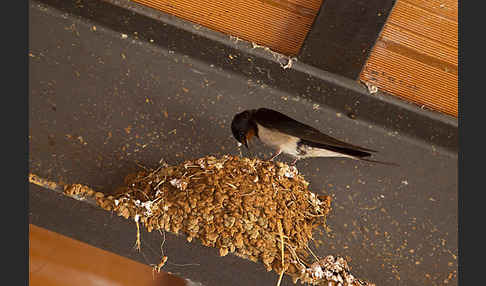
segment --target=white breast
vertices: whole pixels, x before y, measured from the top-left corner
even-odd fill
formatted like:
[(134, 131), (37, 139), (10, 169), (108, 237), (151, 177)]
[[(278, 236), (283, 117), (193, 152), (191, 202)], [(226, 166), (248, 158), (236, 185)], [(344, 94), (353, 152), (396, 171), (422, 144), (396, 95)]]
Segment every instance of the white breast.
[(281, 150), (283, 152), (294, 156), (298, 156), (297, 149), (297, 143), (300, 139), (300, 138), (284, 134), (280, 132), (267, 128), (266, 128), (261, 125), (257, 123), (258, 133), (259, 140), (263, 143), (277, 150)]

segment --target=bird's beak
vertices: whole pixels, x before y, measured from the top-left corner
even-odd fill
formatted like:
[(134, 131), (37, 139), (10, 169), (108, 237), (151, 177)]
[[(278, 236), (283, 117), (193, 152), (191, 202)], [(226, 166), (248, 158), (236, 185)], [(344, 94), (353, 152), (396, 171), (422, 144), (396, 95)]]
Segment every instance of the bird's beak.
[(247, 140), (245, 137), (243, 140), (243, 143), (247, 149), (249, 149)]

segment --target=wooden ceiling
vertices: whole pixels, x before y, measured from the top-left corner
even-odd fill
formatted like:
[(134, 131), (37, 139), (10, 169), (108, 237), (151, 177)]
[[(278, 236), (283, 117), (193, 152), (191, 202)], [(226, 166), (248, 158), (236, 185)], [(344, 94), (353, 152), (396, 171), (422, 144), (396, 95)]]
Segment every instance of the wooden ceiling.
[(398, 0), (395, 5), (374, 48), (369, 57), (360, 76), (361, 80), (368, 82), (387, 92), (400, 97), (424, 107), (442, 112), (457, 117), (458, 113), (458, 0)]
[(133, 0), (136, 2), (202, 25), (211, 29), (268, 47), (273, 50), (288, 55), (297, 55), (321, 5), (321, 0), (206, 0), (202, 1), (184, 0)]
[[(382, 90), (423, 107), (439, 111), (457, 117), (458, 113), (458, 0), (397, 0), (385, 25), (359, 76), (359, 80), (372, 84)], [(139, 3), (182, 18), (220, 32), (268, 47), (273, 50), (289, 56), (297, 56), (321, 6), (323, 0), (207, 0), (203, 1), (183, 0), (133, 0)]]

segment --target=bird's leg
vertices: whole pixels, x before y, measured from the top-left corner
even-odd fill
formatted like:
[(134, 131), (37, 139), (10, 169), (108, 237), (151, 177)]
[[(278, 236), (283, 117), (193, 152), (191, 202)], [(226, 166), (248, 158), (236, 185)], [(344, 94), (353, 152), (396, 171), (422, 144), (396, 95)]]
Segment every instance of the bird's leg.
[(278, 150), (277, 153), (272, 156), (269, 160), (269, 161), (273, 161), (273, 159), (274, 159), (283, 152), (280, 150)]
[(299, 159), (299, 157), (295, 157), (297, 158), (292, 162), (291, 161), (291, 166), (295, 166), (296, 163)]

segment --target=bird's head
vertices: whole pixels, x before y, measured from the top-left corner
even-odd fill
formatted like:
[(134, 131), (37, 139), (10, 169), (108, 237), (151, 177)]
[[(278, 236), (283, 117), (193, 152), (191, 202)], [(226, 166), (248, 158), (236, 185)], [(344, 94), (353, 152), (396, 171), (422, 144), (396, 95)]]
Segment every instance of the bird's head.
[(233, 135), (238, 142), (244, 145), (248, 148), (248, 142), (253, 136), (257, 134), (257, 127), (255, 123), (252, 118), (252, 112), (248, 110), (242, 112), (235, 115), (233, 119), (231, 124), (231, 128)]

